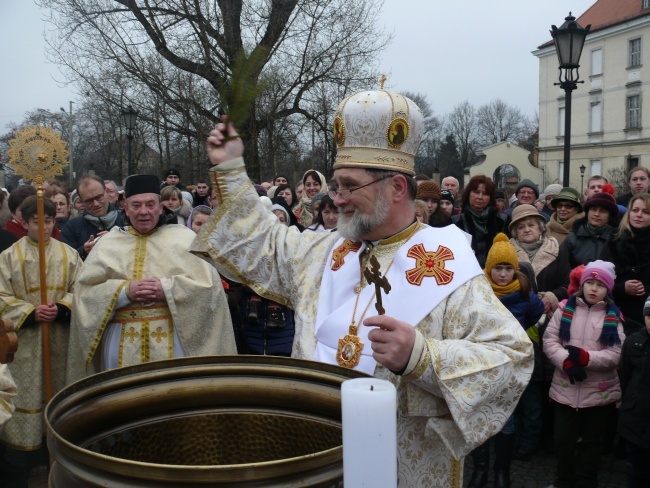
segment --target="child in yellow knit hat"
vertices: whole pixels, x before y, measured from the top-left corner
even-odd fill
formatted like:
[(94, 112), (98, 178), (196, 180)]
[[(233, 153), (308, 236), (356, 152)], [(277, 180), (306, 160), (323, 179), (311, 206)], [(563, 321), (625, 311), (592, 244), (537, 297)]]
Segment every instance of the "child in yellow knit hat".
[[(499, 233), (495, 237), (487, 257), (484, 272), (495, 294), (504, 305), (519, 321), (534, 343), (539, 342), (536, 325), (544, 310), (544, 305), (540, 298), (532, 291), (530, 283), (524, 274), (518, 271), (518, 261), (516, 251), (505, 234)], [(513, 456), (515, 435), (515, 419), (513, 414), (501, 430), (494, 438), (495, 456), (494, 468), (495, 486), (510, 486), (510, 464)], [(469, 487), (486, 486), (489, 468), (489, 445), (487, 441), (472, 452), (474, 467)], [(541, 428), (541, 417), (538, 422)]]

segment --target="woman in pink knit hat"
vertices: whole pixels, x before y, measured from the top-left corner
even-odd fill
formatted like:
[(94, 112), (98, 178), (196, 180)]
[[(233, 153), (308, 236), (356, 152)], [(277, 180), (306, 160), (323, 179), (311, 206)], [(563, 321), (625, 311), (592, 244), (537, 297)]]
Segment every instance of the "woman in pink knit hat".
[(621, 398), (621, 390), (617, 372), (621, 351), (621, 343), (625, 338), (620, 318), (620, 312), (610, 297), (615, 281), (614, 264), (599, 260), (587, 264), (580, 279), (580, 289), (570, 296), (563, 307), (557, 309), (550, 322), (543, 337), (543, 350), (555, 368), (549, 396), (555, 403), (554, 445), (557, 462), (555, 486), (559, 488), (590, 488), (598, 486), (597, 476), (610, 412)]

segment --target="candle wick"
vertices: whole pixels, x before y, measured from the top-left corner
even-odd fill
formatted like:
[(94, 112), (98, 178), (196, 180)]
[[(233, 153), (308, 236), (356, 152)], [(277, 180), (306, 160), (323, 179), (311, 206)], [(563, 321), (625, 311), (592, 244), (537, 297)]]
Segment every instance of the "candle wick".
[(374, 391), (374, 387), (372, 384), (370, 390), (373, 391)]

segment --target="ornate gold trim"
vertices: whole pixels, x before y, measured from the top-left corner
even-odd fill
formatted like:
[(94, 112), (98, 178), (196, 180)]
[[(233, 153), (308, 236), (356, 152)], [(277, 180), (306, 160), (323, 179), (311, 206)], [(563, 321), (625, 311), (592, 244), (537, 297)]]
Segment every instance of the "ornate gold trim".
[(150, 321), (163, 320), (171, 317), (171, 313), (169, 308), (166, 304), (162, 305), (149, 307), (139, 306), (129, 306), (119, 309), (115, 314), (113, 318), (113, 322), (125, 323), (140, 322), (146, 319)]
[(89, 352), (88, 356), (86, 360), (86, 368), (90, 363), (103, 334), (106, 325), (111, 316), (112, 311), (122, 289), (128, 283), (127, 279), (120, 284), (115, 293), (103, 318), (96, 336), (94, 341)]
[(334, 120), (333, 128), (334, 136), (334, 140), (338, 147), (342, 147), (344, 145), (346, 137), (346, 130), (344, 122), (342, 118), (338, 114)]

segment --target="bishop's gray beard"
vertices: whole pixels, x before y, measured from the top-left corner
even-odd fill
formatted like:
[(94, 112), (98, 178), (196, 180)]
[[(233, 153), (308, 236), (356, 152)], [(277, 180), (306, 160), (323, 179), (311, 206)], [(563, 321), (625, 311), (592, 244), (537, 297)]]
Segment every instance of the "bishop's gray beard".
[(337, 224), (337, 229), (338, 233), (347, 239), (355, 241), (361, 240), (362, 236), (366, 235), (379, 225), (384, 223), (389, 213), (389, 203), (380, 190), (377, 194), (374, 213), (369, 215), (360, 213), (357, 208), (350, 218), (343, 213), (344, 207), (340, 207), (340, 212)]

